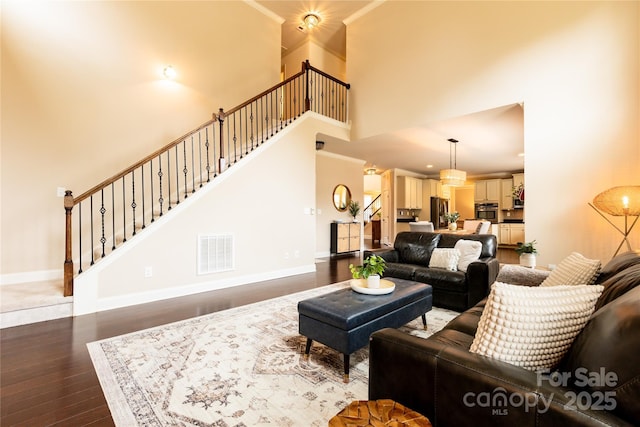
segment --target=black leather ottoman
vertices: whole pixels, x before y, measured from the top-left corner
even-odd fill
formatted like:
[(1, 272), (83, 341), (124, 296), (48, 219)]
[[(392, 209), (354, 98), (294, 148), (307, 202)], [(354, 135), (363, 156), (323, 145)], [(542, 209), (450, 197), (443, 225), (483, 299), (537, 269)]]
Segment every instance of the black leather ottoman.
[(384, 295), (368, 295), (355, 292), (349, 287), (324, 295), (298, 302), (299, 322), (299, 333), (307, 337), (305, 358), (308, 358), (313, 339), (344, 354), (344, 381), (348, 383), (350, 354), (368, 344), (370, 335), (374, 332), (384, 328), (398, 328), (421, 315), (426, 329), (426, 320), (425, 313), (432, 309), (432, 289), (430, 285), (397, 278), (384, 278), (394, 282), (396, 286), (392, 293)]

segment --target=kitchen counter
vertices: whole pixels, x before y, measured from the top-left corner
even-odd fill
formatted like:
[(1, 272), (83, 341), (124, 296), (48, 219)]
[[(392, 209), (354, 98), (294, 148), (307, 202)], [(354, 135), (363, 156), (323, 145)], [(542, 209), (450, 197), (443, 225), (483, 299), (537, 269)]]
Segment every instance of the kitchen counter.
[(401, 223), (405, 223), (416, 222), (417, 220), (413, 217), (409, 218), (397, 218), (396, 222)]

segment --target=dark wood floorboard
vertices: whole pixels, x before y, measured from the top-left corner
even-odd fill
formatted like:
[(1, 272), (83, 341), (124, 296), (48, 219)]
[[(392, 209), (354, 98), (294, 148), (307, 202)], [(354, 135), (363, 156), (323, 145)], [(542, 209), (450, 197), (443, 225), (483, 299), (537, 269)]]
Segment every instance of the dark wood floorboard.
[(0, 330), (0, 427), (16, 426), (114, 426), (112, 419), (86, 347), (87, 343), (247, 304), (350, 279), (349, 263), (361, 261), (359, 254), (354, 257), (349, 256), (326, 259), (316, 264), (316, 272), (162, 301), (87, 315), (9, 328)]

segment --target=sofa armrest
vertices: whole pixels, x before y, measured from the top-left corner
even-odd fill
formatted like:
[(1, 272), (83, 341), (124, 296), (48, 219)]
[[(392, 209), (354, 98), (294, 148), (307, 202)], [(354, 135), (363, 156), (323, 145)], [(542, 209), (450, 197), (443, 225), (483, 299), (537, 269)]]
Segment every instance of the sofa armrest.
[(468, 307), (472, 307), (489, 294), (490, 287), (495, 281), (500, 269), (500, 264), (497, 258), (489, 257), (485, 257), (469, 264), (467, 270), (468, 294)]
[(548, 425), (623, 426), (630, 425), (607, 411), (571, 408), (571, 402), (567, 395), (571, 390), (559, 387), (553, 387), (543, 380), (539, 381), (537, 373), (503, 362), (469, 352), (466, 346), (458, 343), (470, 340), (469, 336), (455, 330), (445, 330), (427, 339), (415, 337), (394, 329), (384, 329), (373, 334), (370, 343), (369, 368), (369, 399), (392, 399), (428, 417), (435, 426), (492, 425), (544, 426)]
[(363, 254), (363, 259), (367, 259), (369, 257), (374, 254), (379, 256), (383, 258), (387, 262), (391, 262), (396, 263), (400, 262), (399, 259), (399, 254), (397, 250), (393, 249), (385, 249), (383, 250), (377, 250), (375, 251), (365, 250)]

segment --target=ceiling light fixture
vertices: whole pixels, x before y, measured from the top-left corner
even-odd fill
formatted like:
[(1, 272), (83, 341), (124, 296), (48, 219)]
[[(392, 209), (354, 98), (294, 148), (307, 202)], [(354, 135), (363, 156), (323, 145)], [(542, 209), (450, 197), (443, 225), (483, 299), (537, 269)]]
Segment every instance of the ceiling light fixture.
[(166, 79), (170, 79), (171, 80), (175, 78), (176, 76), (176, 72), (175, 70), (171, 65), (167, 66), (163, 69), (163, 74)]
[(374, 175), (376, 174), (376, 170), (375, 165), (369, 168), (365, 169), (365, 171), (367, 175)]
[[(450, 169), (445, 169), (440, 171), (440, 178), (442, 185), (457, 186), (464, 186), (466, 179), (466, 172), (461, 170), (457, 170), (457, 146), (458, 140), (451, 138), (447, 140), (450, 142)], [(454, 150), (452, 158), (452, 146)]]
[(303, 21), (304, 26), (309, 30), (311, 30), (317, 26), (320, 22), (321, 21), (320, 16), (315, 13), (309, 13), (304, 16)]

